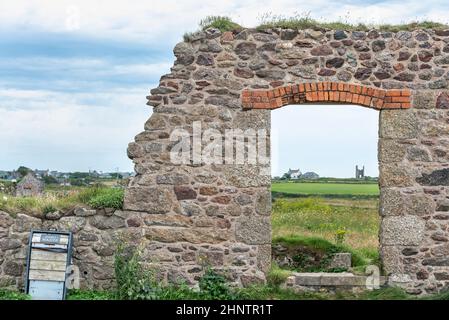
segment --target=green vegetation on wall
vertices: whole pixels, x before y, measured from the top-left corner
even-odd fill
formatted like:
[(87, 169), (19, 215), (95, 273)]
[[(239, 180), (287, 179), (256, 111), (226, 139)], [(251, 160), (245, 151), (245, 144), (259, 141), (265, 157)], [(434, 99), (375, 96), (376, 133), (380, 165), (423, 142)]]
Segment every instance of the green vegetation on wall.
[(69, 190), (47, 190), (42, 196), (30, 197), (17, 197), (0, 193), (0, 210), (13, 214), (20, 213), (27, 213), (35, 215), (47, 214), (59, 210), (65, 211), (73, 208), (77, 206), (85, 205), (96, 209), (103, 208), (108, 208), (121, 209), (123, 205), (124, 189), (99, 186), (93, 186), (91, 187), (84, 187), (72, 188)]
[[(298, 30), (311, 29), (324, 29), (354, 31), (366, 31), (374, 29), (384, 32), (388, 32), (411, 31), (419, 29), (429, 29), (440, 30), (449, 28), (447, 24), (436, 22), (423, 20), (399, 24), (377, 24), (351, 23), (342, 19), (339, 21), (319, 21), (310, 17), (310, 13), (304, 14), (298, 14), (290, 17), (279, 15), (274, 15), (270, 13), (266, 13), (261, 16), (259, 25), (254, 28), (260, 31), (277, 28)], [(222, 32), (231, 31), (238, 32), (244, 28), (229, 17), (225, 16), (208, 16), (201, 20), (199, 24), (200, 30), (205, 30), (209, 28), (216, 28)], [(184, 35), (185, 42), (189, 40), (196, 32), (191, 32)]]

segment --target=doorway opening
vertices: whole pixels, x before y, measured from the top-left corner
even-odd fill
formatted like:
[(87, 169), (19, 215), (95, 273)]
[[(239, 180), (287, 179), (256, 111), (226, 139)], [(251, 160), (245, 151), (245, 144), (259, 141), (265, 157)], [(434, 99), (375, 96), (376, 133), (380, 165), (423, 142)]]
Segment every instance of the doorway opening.
[(380, 267), (379, 248), (379, 228), (380, 224), (377, 147), (379, 111), (355, 105), (328, 104), (324, 105), (290, 105), (271, 112), (272, 198), (272, 255), (273, 267), (298, 272), (350, 272), (363, 274), (367, 266), (374, 265)]

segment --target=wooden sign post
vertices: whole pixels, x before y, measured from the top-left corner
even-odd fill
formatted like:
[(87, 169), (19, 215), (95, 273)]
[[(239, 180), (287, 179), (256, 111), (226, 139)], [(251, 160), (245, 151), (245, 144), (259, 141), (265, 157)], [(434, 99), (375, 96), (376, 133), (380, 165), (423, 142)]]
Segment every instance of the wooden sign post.
[(66, 295), (66, 286), (67, 270), (71, 263), (72, 239), (72, 232), (46, 231), (42, 231), (32, 230), (30, 235), (27, 262), (26, 285), (26, 293), (31, 295), (32, 299), (41, 300), (64, 300)]

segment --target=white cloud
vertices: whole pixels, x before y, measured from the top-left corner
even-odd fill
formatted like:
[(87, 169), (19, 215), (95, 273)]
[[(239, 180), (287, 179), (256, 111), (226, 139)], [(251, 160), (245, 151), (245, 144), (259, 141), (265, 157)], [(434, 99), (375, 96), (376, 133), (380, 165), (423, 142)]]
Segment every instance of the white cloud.
[[(184, 1), (170, 0), (136, 1), (114, 0), (58, 0), (15, 0), (3, 4), (0, 13), (0, 26), (13, 28), (18, 26), (31, 29), (36, 28), (52, 32), (71, 32), (112, 37), (123, 37), (148, 41), (156, 39), (172, 42), (178, 39), (186, 31), (194, 30), (200, 19), (208, 15), (227, 15), (246, 26), (255, 26), (262, 14), (269, 12), (288, 16), (296, 12), (300, 14), (310, 12), (312, 17), (323, 20), (346, 20), (351, 22), (386, 23), (397, 23), (419, 19), (431, 19), (444, 22), (448, 21), (447, 15), (448, 3), (440, 0), (420, 1), (415, 0), (366, 2), (362, 1), (330, 1), (322, 0), (308, 1), (286, 0), (209, 1), (189, 0)], [(73, 28), (73, 20), (79, 25), (79, 29)]]
[(132, 162), (126, 157), (126, 149), (127, 145), (139, 131), (143, 130), (143, 125), (151, 113), (150, 109), (135, 104), (132, 110), (129, 105), (121, 105), (117, 102), (104, 107), (95, 107), (84, 105), (64, 105), (64, 100), (59, 97), (57, 101), (48, 101), (49, 104), (55, 105), (60, 102), (59, 107), (31, 109), (7, 109), (0, 107), (0, 126), (2, 130), (0, 137), (0, 143), (3, 151), (0, 155), (0, 163), (3, 169), (12, 169), (22, 164), (35, 168), (50, 168), (62, 170), (85, 170), (92, 169), (113, 171), (117, 167), (125, 170), (132, 171)]
[(89, 76), (93, 73), (99, 78), (128, 74), (137, 75), (144, 75), (149, 77), (160, 76), (164, 72), (168, 72), (173, 63), (170, 61), (156, 61), (153, 63), (126, 63), (118, 64), (114, 61), (109, 61), (106, 57), (102, 59), (82, 58), (53, 58), (38, 56), (39, 57), (13, 58), (4, 58), (0, 60), (0, 68), (17, 69), (29, 72), (31, 71), (38, 72), (46, 71), (50, 70), (55, 71), (55, 70), (76, 72), (89, 72)]
[(51, 91), (39, 90), (32, 90), (10, 89), (0, 89), (0, 99), (4, 101), (6, 101), (14, 99), (45, 99), (49, 97), (52, 93)]
[(75, 92), (71, 93), (54, 91), (40, 90), (4, 89), (0, 90), (0, 109), (29, 110), (38, 110), (42, 112), (54, 109), (73, 107), (86, 107), (93, 109), (98, 107), (119, 106), (130, 108), (139, 107), (144, 107), (146, 102), (146, 96), (147, 92), (146, 88), (115, 88), (111, 91), (104, 91), (98, 90), (94, 92)]
[(151, 114), (151, 109), (146, 104), (147, 88), (116, 88), (111, 91), (79, 92), (74, 93), (45, 90), (3, 89), (0, 92), (0, 145), (3, 151), (0, 155), (0, 164), (2, 169), (11, 169), (24, 165), (34, 168), (48, 168), (73, 171), (80, 170), (86, 171), (92, 169), (114, 171), (117, 166), (122, 170), (133, 171), (132, 162), (126, 157), (126, 147), (136, 134), (143, 130), (143, 125)]

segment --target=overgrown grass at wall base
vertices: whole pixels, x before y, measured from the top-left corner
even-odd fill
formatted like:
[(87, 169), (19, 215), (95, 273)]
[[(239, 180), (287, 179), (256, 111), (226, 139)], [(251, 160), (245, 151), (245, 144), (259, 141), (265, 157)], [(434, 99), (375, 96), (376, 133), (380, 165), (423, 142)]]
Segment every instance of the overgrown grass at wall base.
[[(231, 300), (235, 299), (248, 300), (372, 300), (410, 300), (414, 299), (449, 300), (449, 291), (423, 298), (419, 298), (410, 295), (400, 288), (388, 287), (377, 290), (364, 292), (355, 294), (350, 292), (343, 291), (332, 294), (320, 292), (295, 292), (289, 289), (282, 288), (281, 285), (288, 276), (289, 272), (274, 266), (268, 274), (266, 285), (256, 285), (246, 288), (230, 288), (225, 278), (210, 268), (205, 267), (205, 274), (199, 281), (199, 287), (195, 289), (183, 284), (165, 284), (156, 280), (154, 272), (144, 266), (139, 246), (119, 244), (115, 256), (115, 274), (117, 281), (117, 287), (116, 291), (69, 290), (67, 300), (146, 300), (150, 299), (167, 300)], [(0, 290), (0, 300), (27, 300), (32, 297), (16, 291)], [(318, 241), (312, 241), (317, 247), (328, 248), (329, 244)]]
[(29, 295), (16, 291), (4, 289), (0, 289), (0, 300), (29, 300), (31, 297)]
[(285, 282), (290, 275), (291, 271), (280, 268), (276, 263), (272, 262), (272, 265), (270, 270), (267, 275), (267, 280), (268, 284), (275, 286), (279, 286)]
[(0, 194), (0, 210), (13, 214), (20, 213), (26, 213), (38, 216), (44, 214), (44, 215), (59, 210), (66, 211), (78, 206), (86, 205), (96, 209), (101, 208), (108, 208), (121, 209), (123, 205), (124, 190), (120, 188), (114, 188), (98, 186), (83, 188), (78, 188), (68, 191), (48, 191), (41, 196), (31, 197), (17, 197), (4, 194)]
[(114, 292), (108, 291), (83, 290), (82, 290), (77, 289), (73, 289), (68, 291), (67, 300), (116, 300), (116, 295)]
[(119, 242), (115, 256), (115, 274), (117, 286), (115, 297), (121, 300), (177, 300), (181, 299), (218, 300), (227, 300), (239, 298), (235, 292), (229, 288), (225, 278), (211, 269), (206, 267), (205, 273), (199, 281), (199, 288), (196, 290), (188, 286), (184, 283), (176, 283), (164, 284), (158, 277), (157, 269), (148, 268), (144, 266), (140, 248), (135, 246), (130, 246)]

